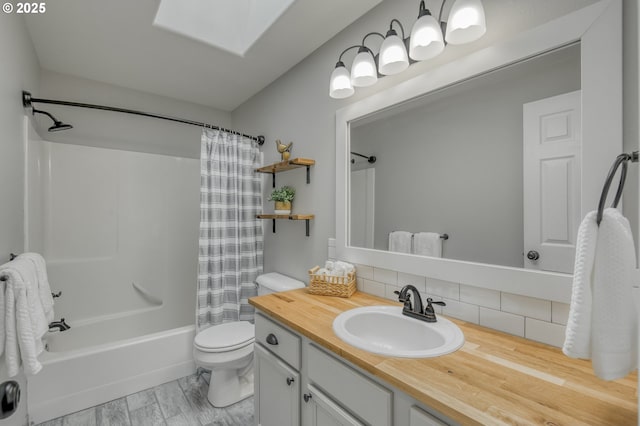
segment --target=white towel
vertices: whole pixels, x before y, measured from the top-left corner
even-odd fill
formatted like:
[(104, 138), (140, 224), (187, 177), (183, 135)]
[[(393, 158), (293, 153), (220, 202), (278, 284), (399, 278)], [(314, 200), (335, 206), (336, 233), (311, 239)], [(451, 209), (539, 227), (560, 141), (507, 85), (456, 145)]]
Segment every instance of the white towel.
[(596, 212), (589, 212), (580, 225), (577, 242), (572, 297), (563, 350), (568, 357), (591, 359), (595, 374), (604, 380), (613, 380), (625, 376), (637, 367), (637, 316), (633, 302), (632, 284), (635, 267), (635, 252), (631, 230), (628, 222), (617, 209), (608, 208), (604, 212), (599, 229), (596, 223)]
[(45, 259), (39, 253), (23, 253), (17, 257), (30, 260), (34, 264), (37, 276), (37, 282), (40, 299), (45, 316), (48, 324), (54, 320), (54, 302), (48, 278)]
[(17, 259), (0, 267), (0, 274), (7, 277), (5, 293), (5, 314), (4, 318), (5, 332), (5, 361), (10, 378), (18, 374), (21, 361), (26, 374), (36, 374), (42, 367), (36, 357), (45, 349), (42, 339), (48, 328), (38, 293), (36, 273), (33, 263), (26, 259)]
[(335, 267), (339, 267), (343, 269), (345, 273), (345, 276), (350, 273), (354, 271), (355, 271), (355, 267), (353, 264), (346, 262), (340, 261), (336, 261), (335, 263)]
[(442, 240), (439, 233), (427, 232), (420, 232), (413, 235), (413, 246), (414, 248), (413, 253), (418, 255), (434, 257), (442, 257)]
[(389, 234), (389, 251), (405, 253), (411, 253), (412, 247), (412, 238), (413, 234), (409, 232), (405, 231), (394, 231)]

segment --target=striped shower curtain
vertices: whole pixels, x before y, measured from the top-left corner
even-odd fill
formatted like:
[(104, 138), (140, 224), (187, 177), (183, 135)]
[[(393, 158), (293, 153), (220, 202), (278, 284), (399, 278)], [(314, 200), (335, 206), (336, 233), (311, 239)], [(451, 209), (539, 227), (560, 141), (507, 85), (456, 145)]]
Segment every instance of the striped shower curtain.
[(253, 319), (254, 310), (248, 303), (248, 298), (256, 294), (255, 279), (262, 272), (263, 246), (262, 223), (256, 216), (262, 209), (261, 179), (255, 171), (260, 163), (260, 153), (256, 143), (249, 138), (219, 130), (203, 129), (201, 144), (201, 197), (197, 305), (197, 322), (198, 330), (220, 323)]

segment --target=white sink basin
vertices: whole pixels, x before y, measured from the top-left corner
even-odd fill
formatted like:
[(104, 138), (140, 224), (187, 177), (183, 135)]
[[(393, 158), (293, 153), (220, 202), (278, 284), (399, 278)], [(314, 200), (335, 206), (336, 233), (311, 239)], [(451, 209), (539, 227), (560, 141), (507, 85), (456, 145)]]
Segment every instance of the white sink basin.
[(333, 330), (340, 339), (353, 346), (377, 354), (394, 357), (415, 358), (424, 358), (440, 356), (456, 351), (464, 344), (464, 335), (457, 325), (446, 319), (439, 316), (436, 323), (429, 323), (402, 315), (402, 307), (388, 306), (371, 306), (348, 310), (337, 316), (333, 323)]

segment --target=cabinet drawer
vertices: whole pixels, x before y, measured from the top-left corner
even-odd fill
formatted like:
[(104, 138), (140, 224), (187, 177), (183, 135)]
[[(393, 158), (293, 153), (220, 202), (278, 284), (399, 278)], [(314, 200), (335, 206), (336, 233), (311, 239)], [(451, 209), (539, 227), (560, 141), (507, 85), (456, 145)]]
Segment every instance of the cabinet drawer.
[(447, 426), (446, 424), (430, 414), (415, 406), (410, 407), (410, 422), (409, 426)]
[(372, 381), (313, 345), (309, 345), (308, 360), (307, 364), (309, 380), (323, 390), (334, 400), (372, 426), (386, 426), (391, 425), (392, 405), (392, 392)]
[(300, 366), (300, 338), (294, 334), (260, 314), (256, 314), (255, 319), (255, 342), (259, 343), (293, 367), (294, 369), (299, 370)]

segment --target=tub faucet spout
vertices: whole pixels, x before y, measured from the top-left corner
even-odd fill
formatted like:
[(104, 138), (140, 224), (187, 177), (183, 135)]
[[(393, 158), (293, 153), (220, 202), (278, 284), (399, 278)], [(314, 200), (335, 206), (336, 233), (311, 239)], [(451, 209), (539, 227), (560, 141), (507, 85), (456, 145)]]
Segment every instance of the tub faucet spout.
[(60, 318), (62, 319), (59, 321), (54, 321), (49, 324), (49, 331), (53, 331), (57, 328), (60, 332), (65, 331), (71, 328), (67, 323), (66, 323), (64, 318)]

